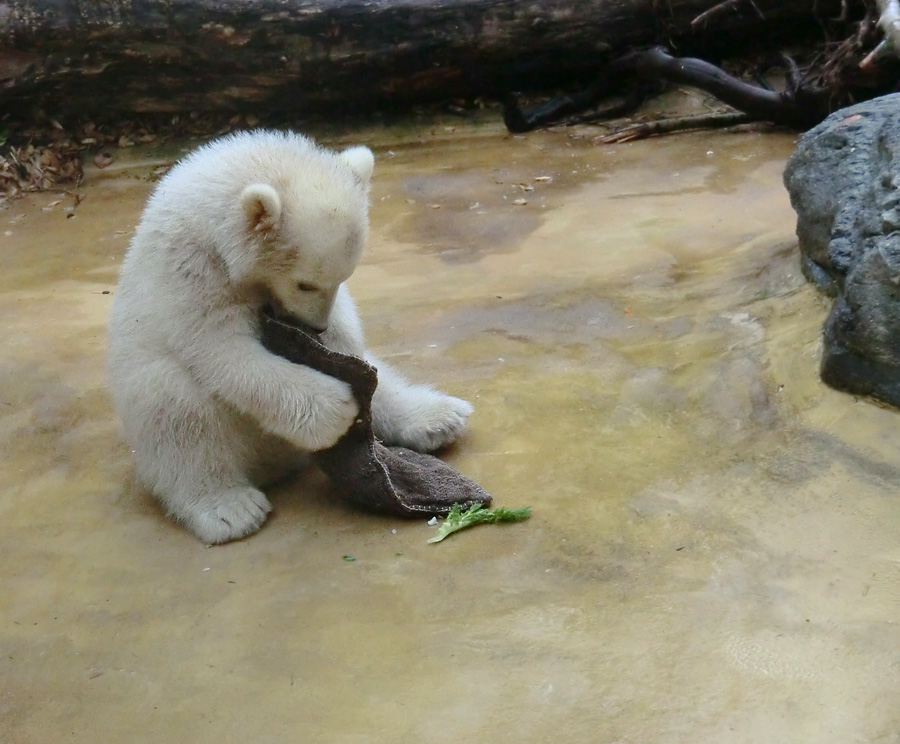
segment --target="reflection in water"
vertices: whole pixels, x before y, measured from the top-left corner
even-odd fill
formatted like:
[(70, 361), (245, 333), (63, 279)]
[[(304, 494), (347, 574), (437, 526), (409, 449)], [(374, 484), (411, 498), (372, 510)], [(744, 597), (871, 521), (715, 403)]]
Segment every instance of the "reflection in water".
[(779, 179), (792, 139), (779, 135), (709, 133), (601, 148), (558, 131), (513, 139), (483, 128), (439, 136), (378, 134), (372, 246), (351, 283), (374, 347), (398, 366), (476, 403), (469, 439), (447, 456), (508, 506), (533, 506), (533, 520), (517, 526), (479, 528), (430, 546), (428, 526), (351, 512), (336, 502), (320, 474), (311, 472), (277, 490), (271, 523), (250, 540), (209, 550), (171, 523), (131, 484), (129, 454), (120, 442), (103, 385), (105, 322), (118, 265), (147, 194), (152, 161), (90, 178), (73, 218), (54, 195), (31, 196), (0, 213), (0, 314), (6, 329), (0, 359), (0, 433), (7, 469), (0, 495), (4, 652), (0, 661), (0, 722), (11, 742), (96, 741), (517, 742), (892, 742), (900, 728), (895, 702), (900, 694), (900, 522), (897, 414), (823, 388), (816, 376), (824, 303), (800, 276), (793, 239), (794, 218)]

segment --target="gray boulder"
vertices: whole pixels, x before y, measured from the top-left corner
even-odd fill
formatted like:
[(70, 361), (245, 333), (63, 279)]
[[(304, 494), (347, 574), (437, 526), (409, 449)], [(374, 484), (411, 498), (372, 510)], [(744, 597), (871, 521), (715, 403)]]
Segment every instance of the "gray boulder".
[(797, 216), (797, 232), (805, 275), (836, 300), (824, 327), (824, 351), (820, 377), (831, 387), (854, 394), (871, 396), (894, 406), (900, 406), (900, 94), (894, 94), (839, 110), (802, 136), (785, 169), (784, 180)]

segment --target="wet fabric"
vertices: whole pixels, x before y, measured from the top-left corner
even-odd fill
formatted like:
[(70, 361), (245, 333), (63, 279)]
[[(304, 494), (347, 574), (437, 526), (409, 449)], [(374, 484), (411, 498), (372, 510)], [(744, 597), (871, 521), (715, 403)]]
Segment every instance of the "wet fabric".
[(397, 446), (385, 446), (373, 435), (371, 401), (377, 386), (377, 370), (362, 359), (330, 350), (304, 329), (264, 313), (261, 320), (263, 343), (268, 350), (297, 364), (305, 365), (348, 383), (352, 389), (360, 410), (358, 418), (343, 437), (331, 448), (314, 453), (314, 459), (348, 503), (363, 509), (407, 517), (447, 514), (454, 502), (465, 506), (490, 503), (491, 497), (484, 489), (436, 457)]

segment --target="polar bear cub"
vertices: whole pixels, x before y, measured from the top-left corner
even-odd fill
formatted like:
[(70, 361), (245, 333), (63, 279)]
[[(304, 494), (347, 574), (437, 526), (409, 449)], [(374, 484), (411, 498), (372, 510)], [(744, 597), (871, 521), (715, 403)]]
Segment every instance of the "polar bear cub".
[(379, 385), (373, 399), (374, 433), (385, 442), (428, 452), (452, 441), (461, 433), (472, 410), (470, 403), (409, 382), (366, 351), (358, 315), (345, 283), (358, 263), (368, 232), (368, 188), (375, 160), (365, 146), (334, 153), (297, 134), (260, 131), (230, 135), (198, 149), (166, 174), (149, 200), (126, 255), (112, 305), (109, 332), (109, 379), (115, 407), (134, 456), (139, 483), (157, 496), (170, 514), (208, 544), (241, 538), (258, 530), (272, 507), (260, 488), (303, 464), (304, 454), (331, 446), (344, 434), (359, 412), (348, 384), (269, 353), (260, 342), (259, 311), (264, 305), (290, 315), (321, 332), (321, 340), (333, 350), (364, 357), (379, 370)]

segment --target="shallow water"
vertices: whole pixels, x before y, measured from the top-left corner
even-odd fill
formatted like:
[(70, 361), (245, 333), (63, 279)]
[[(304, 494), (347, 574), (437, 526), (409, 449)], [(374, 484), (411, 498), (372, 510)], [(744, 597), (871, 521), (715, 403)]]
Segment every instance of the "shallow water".
[(736, 742), (900, 742), (900, 512), (897, 414), (827, 389), (818, 381), (819, 329), (828, 307), (799, 274), (793, 215), (779, 177), (794, 140), (789, 135), (704, 133), (604, 148), (563, 131), (508, 138), (495, 126), (440, 125), (333, 137), (372, 144), (378, 153), (370, 249), (351, 283), (373, 347), (397, 366), (477, 404), (469, 435), (447, 458), (509, 506), (532, 505), (535, 516), (521, 525), (477, 528), (430, 546), (428, 525), (352, 512), (336, 501), (319, 473), (308, 473), (273, 493), (275, 512), (263, 530), (246, 541), (210, 549), (168, 521), (131, 482), (129, 452), (119, 439), (104, 387), (105, 322), (119, 263), (164, 152), (137, 152), (103, 172), (90, 172), (75, 212), (71, 197), (39, 194), (0, 211), (1, 437), (6, 466), (0, 493), (0, 742), (273, 742), (400, 744), (407, 742)]

